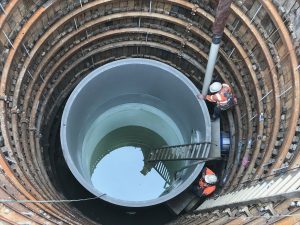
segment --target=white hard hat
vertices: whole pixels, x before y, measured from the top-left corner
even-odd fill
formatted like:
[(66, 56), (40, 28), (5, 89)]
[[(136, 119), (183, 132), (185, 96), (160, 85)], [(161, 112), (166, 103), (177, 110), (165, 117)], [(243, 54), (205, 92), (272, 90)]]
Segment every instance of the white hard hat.
[(205, 175), (204, 179), (206, 183), (211, 184), (215, 184), (217, 181), (217, 176), (212, 174), (208, 175)]
[(213, 93), (220, 91), (222, 87), (222, 84), (219, 82), (215, 82), (211, 84), (209, 88), (210, 92)]

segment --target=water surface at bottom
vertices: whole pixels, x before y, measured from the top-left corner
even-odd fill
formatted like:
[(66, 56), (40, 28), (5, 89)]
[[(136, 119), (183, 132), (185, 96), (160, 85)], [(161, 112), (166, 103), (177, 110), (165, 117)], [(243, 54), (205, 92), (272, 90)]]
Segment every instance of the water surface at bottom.
[(154, 168), (145, 175), (141, 174), (144, 164), (144, 155), (140, 147), (126, 146), (124, 147), (118, 148), (112, 151), (99, 161), (92, 174), (91, 180), (95, 188), (111, 197), (123, 200), (132, 201), (143, 201), (155, 199), (161, 195), (164, 191), (165, 180), (158, 174)]

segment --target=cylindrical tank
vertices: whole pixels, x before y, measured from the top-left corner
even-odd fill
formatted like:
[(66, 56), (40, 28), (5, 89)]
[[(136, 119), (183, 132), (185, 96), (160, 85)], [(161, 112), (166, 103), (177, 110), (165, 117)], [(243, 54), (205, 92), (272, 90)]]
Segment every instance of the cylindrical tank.
[[(79, 83), (70, 96), (64, 110), (61, 123), (61, 141), (64, 157), (71, 171), (78, 181), (90, 192), (113, 204), (130, 207), (146, 207), (164, 202), (176, 196), (186, 189), (195, 179), (203, 167), (202, 163), (184, 170), (180, 177), (175, 177), (176, 171), (192, 162), (187, 160), (155, 163), (146, 163), (145, 158), (153, 148), (165, 146), (187, 144), (193, 142), (211, 142), (211, 130), (210, 119), (205, 102), (197, 98), (198, 90), (181, 72), (163, 63), (147, 59), (133, 58), (116, 61), (105, 65), (93, 71)], [(158, 165), (164, 173), (165, 177), (157, 170)], [(202, 155), (208, 157), (209, 149)]]

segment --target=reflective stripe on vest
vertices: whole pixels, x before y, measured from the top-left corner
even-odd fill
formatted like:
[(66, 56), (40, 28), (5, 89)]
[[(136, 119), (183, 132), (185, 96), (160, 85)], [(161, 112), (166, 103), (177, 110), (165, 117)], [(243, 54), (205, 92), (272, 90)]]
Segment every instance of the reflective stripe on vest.
[(203, 190), (203, 195), (207, 196), (211, 194), (215, 191), (216, 187), (215, 185), (207, 187)]
[(218, 104), (223, 105), (227, 105), (228, 103), (228, 98), (223, 95), (222, 95), (218, 93), (216, 94), (215, 95), (218, 101)]

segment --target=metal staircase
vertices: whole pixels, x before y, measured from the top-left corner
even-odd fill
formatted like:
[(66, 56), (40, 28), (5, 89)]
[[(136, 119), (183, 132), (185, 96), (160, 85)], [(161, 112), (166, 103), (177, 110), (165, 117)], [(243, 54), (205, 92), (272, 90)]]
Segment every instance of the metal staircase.
[(208, 159), (203, 157), (205, 157), (205, 153), (210, 150), (209, 149), (211, 144), (208, 142), (204, 142), (200, 143), (189, 144), (173, 146), (168, 146), (155, 149), (151, 151), (145, 160), (148, 162), (163, 161), (187, 160), (204, 160)]
[(170, 186), (171, 182), (171, 177), (167, 168), (161, 161), (157, 163), (156, 163), (154, 167), (154, 168), (166, 182), (166, 184), (169, 184)]
[(253, 203), (257, 201), (262, 202), (266, 202), (271, 201), (293, 197), (300, 197), (300, 170), (297, 171), (293, 171), (279, 177), (274, 177), (269, 180), (262, 181), (249, 187), (238, 190), (213, 198), (206, 200), (201, 206), (197, 208), (197, 212), (198, 211), (221, 207), (228, 207), (233, 206), (239, 204), (243, 204)]

